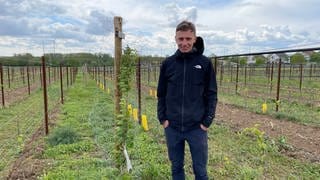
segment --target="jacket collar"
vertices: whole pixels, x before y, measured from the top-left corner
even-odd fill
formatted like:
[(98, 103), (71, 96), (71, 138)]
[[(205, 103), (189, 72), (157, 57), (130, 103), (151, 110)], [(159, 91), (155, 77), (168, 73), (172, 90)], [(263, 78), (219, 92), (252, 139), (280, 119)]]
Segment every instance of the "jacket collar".
[(175, 55), (178, 57), (189, 57), (193, 56), (197, 54), (197, 50), (194, 48), (193, 47), (191, 51), (186, 53), (182, 53), (179, 49), (176, 50)]

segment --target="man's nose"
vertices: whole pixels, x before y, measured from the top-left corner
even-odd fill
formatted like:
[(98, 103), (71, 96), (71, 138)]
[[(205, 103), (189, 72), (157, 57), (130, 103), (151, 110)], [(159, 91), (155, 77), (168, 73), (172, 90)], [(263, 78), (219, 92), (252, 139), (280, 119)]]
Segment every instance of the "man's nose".
[(188, 43), (188, 41), (187, 40), (183, 40), (180, 42), (184, 45), (187, 45)]

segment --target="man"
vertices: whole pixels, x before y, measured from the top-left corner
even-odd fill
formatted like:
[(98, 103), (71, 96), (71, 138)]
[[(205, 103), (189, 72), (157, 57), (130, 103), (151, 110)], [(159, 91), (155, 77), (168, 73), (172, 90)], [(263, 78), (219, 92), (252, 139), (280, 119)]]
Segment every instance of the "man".
[[(184, 165), (184, 158), (185, 140), (189, 144), (193, 165), (193, 170), (195, 175), (195, 179), (208, 179), (206, 167), (208, 159), (208, 138), (207, 131), (215, 116), (215, 112), (217, 101), (217, 87), (215, 75), (211, 61), (206, 57), (202, 55), (204, 46), (201, 38), (199, 36), (197, 42), (195, 25), (189, 21), (184, 21), (177, 25), (175, 39), (178, 49), (175, 54), (167, 58), (163, 63), (161, 67), (157, 91), (158, 101), (158, 118), (165, 130), (169, 158), (171, 162), (172, 180), (185, 180)], [(197, 47), (194, 46), (196, 43)]]

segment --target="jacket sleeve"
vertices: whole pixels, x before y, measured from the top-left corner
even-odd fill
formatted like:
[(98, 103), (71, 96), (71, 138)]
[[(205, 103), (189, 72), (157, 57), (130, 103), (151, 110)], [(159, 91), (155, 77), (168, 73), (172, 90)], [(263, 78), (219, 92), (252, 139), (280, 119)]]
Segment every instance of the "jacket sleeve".
[(209, 64), (207, 70), (206, 68), (205, 91), (204, 95), (205, 101), (205, 115), (203, 121), (202, 119), (202, 124), (207, 127), (209, 127), (212, 123), (215, 117), (216, 107), (218, 99), (217, 96), (217, 87), (216, 76), (213, 67), (212, 63), (209, 59)]
[(158, 97), (157, 110), (158, 119), (161, 125), (164, 121), (167, 120), (166, 113), (166, 103), (167, 85), (167, 79), (165, 74), (166, 68), (166, 61), (164, 61), (160, 68), (160, 72), (158, 84), (157, 89), (157, 99)]

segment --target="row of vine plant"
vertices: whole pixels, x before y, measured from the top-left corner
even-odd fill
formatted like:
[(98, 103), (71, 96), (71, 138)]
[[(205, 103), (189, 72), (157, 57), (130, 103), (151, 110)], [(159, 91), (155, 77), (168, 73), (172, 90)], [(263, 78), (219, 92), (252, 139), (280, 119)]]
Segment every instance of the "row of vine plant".
[(117, 168), (124, 169), (124, 165), (126, 165), (125, 161), (126, 161), (125, 157), (123, 154), (125, 147), (133, 147), (133, 135), (129, 129), (133, 127), (133, 121), (130, 121), (130, 115), (127, 109), (128, 99), (129, 92), (131, 88), (130, 85), (130, 81), (134, 73), (134, 68), (137, 61), (138, 57), (137, 51), (128, 47), (126, 47), (121, 58), (120, 68), (120, 72), (118, 80), (119, 84), (120, 104), (120, 112), (117, 114), (115, 114), (116, 124), (115, 130), (116, 134), (115, 146), (116, 150), (115, 154), (116, 164)]

